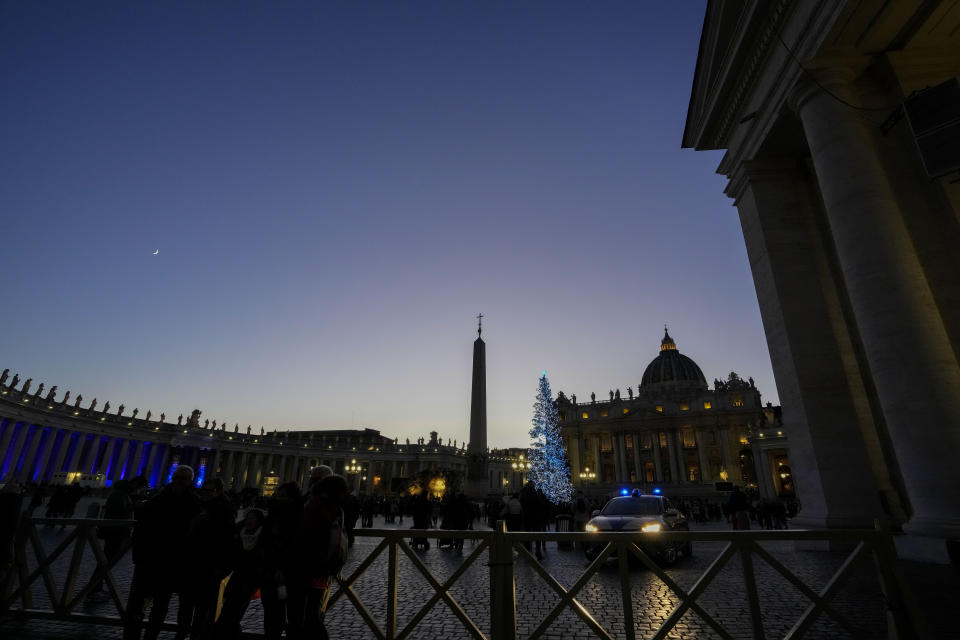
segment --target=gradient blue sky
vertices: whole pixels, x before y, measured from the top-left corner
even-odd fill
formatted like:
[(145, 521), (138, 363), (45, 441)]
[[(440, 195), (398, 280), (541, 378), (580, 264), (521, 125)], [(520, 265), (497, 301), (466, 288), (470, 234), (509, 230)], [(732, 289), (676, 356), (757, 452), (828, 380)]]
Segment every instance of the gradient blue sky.
[(696, 360), (709, 380), (732, 371), (755, 378), (765, 400), (778, 402), (737, 215), (715, 171), (720, 155), (679, 149), (705, 2), (229, 2), (30, 2), (0, 4), (0, 212), (2, 223), (4, 311), (0, 367), (92, 399), (174, 417), (198, 407), (207, 418), (270, 428), (375, 428), (402, 439), (437, 429), (444, 439), (468, 437), (471, 356), (478, 311), (485, 314), (490, 446), (525, 446), (539, 372), (546, 368), (554, 389), (584, 397), (637, 385), (668, 324), (681, 352)]

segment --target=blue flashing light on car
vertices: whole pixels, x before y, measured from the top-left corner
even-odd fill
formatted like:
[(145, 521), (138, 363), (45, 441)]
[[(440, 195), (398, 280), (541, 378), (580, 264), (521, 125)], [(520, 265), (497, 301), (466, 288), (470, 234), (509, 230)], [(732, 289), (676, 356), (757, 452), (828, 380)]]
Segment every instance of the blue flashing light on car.
[(657, 487), (653, 489), (653, 493), (656, 495), (660, 495), (662, 493), (661, 489)]
[(622, 488), (620, 492), (620, 493), (622, 496), (626, 496), (630, 494), (630, 493), (629, 489), (625, 488)]

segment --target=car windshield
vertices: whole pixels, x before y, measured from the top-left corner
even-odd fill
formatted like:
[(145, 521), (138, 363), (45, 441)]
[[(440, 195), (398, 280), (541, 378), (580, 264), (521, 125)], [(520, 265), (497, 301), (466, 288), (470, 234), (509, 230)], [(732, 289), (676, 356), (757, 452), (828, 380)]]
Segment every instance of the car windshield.
[(601, 515), (608, 516), (639, 515), (660, 515), (660, 500), (655, 498), (624, 498), (622, 499), (614, 499), (608, 502), (601, 511)]

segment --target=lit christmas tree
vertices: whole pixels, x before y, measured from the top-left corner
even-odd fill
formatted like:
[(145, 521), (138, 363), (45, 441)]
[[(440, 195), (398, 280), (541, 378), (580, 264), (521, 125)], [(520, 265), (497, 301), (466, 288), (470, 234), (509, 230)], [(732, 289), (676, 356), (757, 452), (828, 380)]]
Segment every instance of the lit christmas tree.
[(542, 493), (554, 504), (563, 504), (572, 501), (573, 488), (570, 478), (570, 472), (559, 427), (558, 412), (553, 402), (549, 382), (544, 371), (539, 381), (539, 387), (534, 407), (534, 412), (530, 434), (532, 441), (528, 454), (530, 470), (526, 475)]

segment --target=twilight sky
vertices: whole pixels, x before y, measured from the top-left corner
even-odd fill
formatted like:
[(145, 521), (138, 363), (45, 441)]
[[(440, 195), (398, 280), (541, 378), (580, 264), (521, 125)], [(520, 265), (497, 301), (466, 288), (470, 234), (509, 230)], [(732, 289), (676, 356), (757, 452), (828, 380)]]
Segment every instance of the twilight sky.
[(4, 269), (0, 367), (73, 394), (173, 417), (199, 407), (204, 418), (269, 428), (374, 428), (402, 439), (437, 430), (444, 439), (468, 437), (471, 356), (478, 312), (484, 313), (490, 446), (525, 446), (539, 373), (546, 368), (554, 389), (584, 397), (638, 384), (647, 363), (657, 355), (665, 322), (679, 349), (699, 363), (709, 381), (733, 371), (754, 377), (765, 401), (778, 402), (737, 214), (714, 171), (721, 154), (680, 149), (705, 2), (350, 2), (8, 2), (0, 5), (0, 209)]

